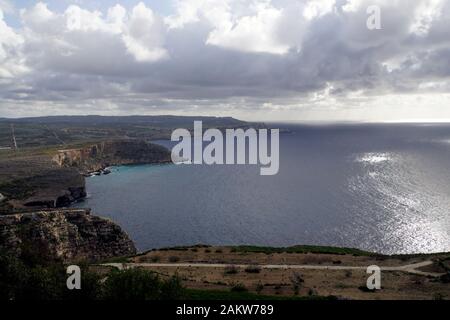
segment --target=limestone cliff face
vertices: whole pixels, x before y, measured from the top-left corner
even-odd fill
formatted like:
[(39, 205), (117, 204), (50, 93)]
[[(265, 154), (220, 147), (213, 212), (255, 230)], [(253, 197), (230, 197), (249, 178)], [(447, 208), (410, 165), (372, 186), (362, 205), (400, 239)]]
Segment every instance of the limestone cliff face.
[(109, 141), (96, 144), (87, 147), (75, 149), (61, 150), (53, 157), (53, 161), (61, 167), (76, 167), (85, 172), (99, 170), (108, 166), (115, 165), (137, 164), (156, 163), (161, 163), (170, 162), (170, 153), (166, 148), (140, 140), (119, 140), (117, 141)]
[(136, 254), (136, 248), (126, 233), (117, 225), (109, 220), (91, 215), (89, 210), (63, 210), (43, 211), (30, 213), (0, 216), (0, 250), (19, 256), (31, 253), (37, 255), (43, 259), (67, 262), (76, 262), (83, 261), (92, 262), (114, 257), (128, 256)]

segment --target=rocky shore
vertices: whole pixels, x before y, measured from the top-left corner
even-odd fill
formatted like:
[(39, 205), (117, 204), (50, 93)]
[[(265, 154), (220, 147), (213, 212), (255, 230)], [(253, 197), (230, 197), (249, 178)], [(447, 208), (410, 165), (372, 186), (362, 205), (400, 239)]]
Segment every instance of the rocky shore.
[(85, 177), (94, 174), (106, 174), (108, 166), (121, 165), (163, 163), (171, 162), (170, 151), (161, 146), (134, 139), (122, 139), (90, 144), (80, 147), (52, 151), (49, 156), (40, 154), (35, 156), (16, 157), (0, 161), (0, 193), (4, 196), (0, 200), (0, 214), (19, 213), (31, 209), (43, 209), (67, 207), (72, 203), (86, 197)]
[(169, 163), (171, 159), (169, 150), (161, 146), (149, 143), (142, 140), (117, 140), (115, 141), (108, 141), (79, 148), (60, 150), (57, 153), (52, 159), (54, 163), (61, 167), (74, 167), (79, 169), (82, 174), (87, 174), (105, 171), (107, 167), (115, 165), (147, 164), (152, 163)]
[(31, 254), (50, 261), (73, 262), (90, 262), (101, 261), (109, 258), (136, 255), (136, 248), (126, 233), (115, 223), (107, 219), (92, 215), (89, 210), (81, 209), (73, 210), (67, 209), (65, 210), (51, 210), (0, 216), (0, 251), (20, 257), (26, 256)]

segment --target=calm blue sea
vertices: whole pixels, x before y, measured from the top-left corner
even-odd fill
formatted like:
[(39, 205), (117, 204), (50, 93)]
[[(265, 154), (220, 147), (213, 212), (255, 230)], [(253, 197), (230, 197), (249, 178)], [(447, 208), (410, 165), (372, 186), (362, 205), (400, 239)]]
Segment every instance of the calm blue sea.
[[(116, 167), (111, 175), (87, 178), (88, 199), (76, 206), (91, 207), (96, 214), (111, 218), (122, 226), (135, 242), (139, 250), (172, 246), (197, 244), (226, 245), (250, 244), (254, 245), (285, 246), (300, 244), (310, 244), (354, 247), (388, 254), (401, 253), (426, 253), (450, 250), (450, 125), (389, 124), (377, 125), (271, 125), (291, 130), (280, 135), (280, 170), (277, 176), (259, 176), (259, 166), (196, 166), (152, 165)], [(169, 141), (160, 143), (170, 145)]]

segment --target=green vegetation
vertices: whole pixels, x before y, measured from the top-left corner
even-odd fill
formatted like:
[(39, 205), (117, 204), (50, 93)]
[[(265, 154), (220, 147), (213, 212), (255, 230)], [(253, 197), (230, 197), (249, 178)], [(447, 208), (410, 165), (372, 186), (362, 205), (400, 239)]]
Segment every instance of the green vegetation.
[(170, 256), (168, 259), (170, 263), (176, 263), (180, 261), (180, 258), (177, 256)]
[(439, 259), (438, 262), (438, 266), (441, 267), (445, 274), (440, 277), (439, 280), (441, 283), (445, 283), (446, 284), (450, 283), (450, 257), (444, 257), (446, 258)]
[(153, 300), (174, 300), (182, 298), (184, 296), (183, 291), (184, 289), (179, 278), (175, 277), (170, 278), (167, 280), (162, 280), (154, 273), (141, 269), (131, 269), (127, 270), (113, 270), (107, 277), (107, 279), (102, 287), (103, 294), (101, 296), (102, 299), (107, 300), (132, 300), (136, 301)]
[(257, 274), (261, 272), (261, 267), (256, 265), (252, 265), (245, 268), (245, 270), (246, 273), (252, 273)]
[(228, 265), (230, 266), (226, 266), (224, 270), (224, 274), (226, 275), (230, 275), (237, 274), (239, 271), (238, 267), (237, 267), (233, 265)]
[(186, 289), (185, 294), (185, 299), (188, 300), (273, 300), (295, 300), (299, 301), (304, 300), (336, 300), (336, 297), (332, 296), (326, 297), (317, 296), (301, 297), (285, 297), (266, 295), (262, 295), (246, 291), (242, 292), (232, 291), (210, 290)]
[(90, 270), (89, 266), (80, 264), (82, 290), (68, 290), (66, 285), (67, 275), (65, 266), (58, 263), (49, 263), (36, 258), (23, 260), (0, 253), (0, 301), (11, 300), (174, 300), (184, 298), (185, 290), (178, 277), (160, 278), (157, 274), (143, 269), (113, 270), (103, 276)]
[(234, 252), (249, 253), (263, 253), (267, 254), (282, 253), (306, 253), (325, 254), (348, 255), (346, 254), (357, 256), (377, 256), (377, 254), (372, 253), (358, 249), (348, 248), (328, 247), (324, 246), (320, 246), (298, 245), (300, 246), (286, 247), (278, 247), (280, 248), (272, 247), (244, 246), (239, 246), (232, 249)]
[(170, 138), (171, 131), (176, 128), (192, 128), (194, 120), (202, 120), (205, 128), (225, 128), (244, 127), (250, 124), (231, 118), (201, 117), (157, 116), (104, 117), (100, 116), (58, 116), (56, 117), (48, 117), (13, 119), (0, 119), (0, 147), (7, 147), (12, 145), (11, 124), (13, 124), (19, 150), (32, 147), (64, 146), (69, 144), (100, 141), (112, 139), (120, 139), (125, 137), (150, 140), (165, 139)]
[(248, 290), (245, 286), (245, 285), (241, 283), (237, 283), (235, 284), (231, 287), (231, 291), (234, 292), (247, 292)]
[(301, 287), (304, 282), (304, 280), (301, 274), (297, 273), (294, 273), (291, 277), (291, 281), (293, 288), (295, 296), (296, 295), (298, 295), (300, 291)]
[[(35, 258), (31, 265), (29, 261), (24, 261), (4, 254), (0, 254), (0, 300), (93, 300), (101, 297), (101, 280), (99, 276), (90, 272), (82, 272), (81, 279), (83, 286), (83, 290), (68, 290), (66, 286), (67, 275), (63, 264), (51, 263), (44, 263), (34, 264)], [(83, 266), (82, 269), (87, 269)]]
[[(239, 283), (235, 285), (228, 291), (188, 289), (184, 288), (179, 277), (161, 278), (158, 274), (142, 269), (112, 270), (104, 274), (91, 271), (87, 265), (79, 265), (82, 271), (81, 290), (68, 290), (66, 286), (67, 276), (65, 266), (57, 263), (38, 262), (37, 258), (28, 261), (24, 261), (17, 258), (0, 253), (0, 301), (13, 300), (130, 300), (138, 301), (151, 300), (177, 300), (181, 299), (188, 300), (332, 300), (336, 297), (280, 297), (250, 293), (245, 286)], [(263, 288), (261, 284), (259, 292)]]

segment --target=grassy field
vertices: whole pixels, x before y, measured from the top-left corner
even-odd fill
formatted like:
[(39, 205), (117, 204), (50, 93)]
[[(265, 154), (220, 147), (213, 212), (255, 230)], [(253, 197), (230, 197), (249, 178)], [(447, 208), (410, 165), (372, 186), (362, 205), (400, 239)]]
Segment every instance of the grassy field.
[(357, 249), (349, 248), (341, 248), (337, 247), (323, 246), (301, 245), (302, 246), (282, 247), (271, 247), (249, 246), (240, 246), (234, 247), (235, 252), (250, 253), (263, 253), (267, 254), (280, 253), (305, 253), (328, 254), (343, 255), (366, 256), (380, 256), (377, 254)]

